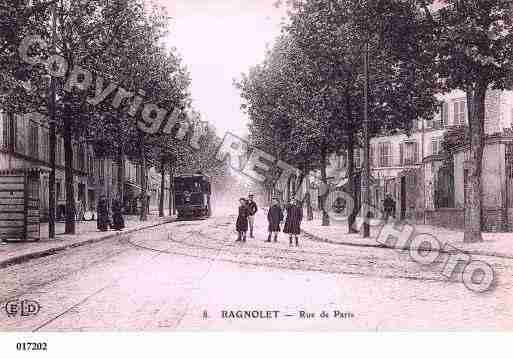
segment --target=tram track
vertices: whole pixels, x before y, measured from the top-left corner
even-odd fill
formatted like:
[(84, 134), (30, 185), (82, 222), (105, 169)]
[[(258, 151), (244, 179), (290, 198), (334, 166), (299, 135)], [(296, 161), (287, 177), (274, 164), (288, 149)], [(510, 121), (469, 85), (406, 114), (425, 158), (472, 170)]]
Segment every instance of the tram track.
[[(348, 264), (343, 262), (344, 257), (330, 254), (331, 257), (340, 257), (342, 261), (326, 261), (323, 257), (320, 263), (311, 263), (304, 258), (282, 255), (276, 255), (271, 253), (259, 254), (249, 250), (238, 250), (239, 246), (239, 242), (235, 243), (231, 240), (222, 241), (223, 245), (219, 246), (212, 246), (196, 243), (187, 242), (188, 239), (192, 239), (194, 235), (200, 238), (220, 242), (220, 241), (200, 231), (191, 231), (189, 236), (180, 239), (176, 239), (172, 236), (167, 239), (175, 245), (173, 249), (163, 249), (151, 247), (130, 241), (130, 244), (139, 248), (156, 252), (193, 258), (212, 261), (214, 256), (207, 253), (201, 253), (201, 251), (213, 252), (216, 253), (215, 260), (223, 261), (228, 263), (258, 267), (265, 267), (301, 271), (308, 271), (359, 276), (375, 276), (390, 279), (404, 279), (421, 281), (448, 282), (447, 278), (425, 277), (420, 278), (414, 275), (395, 274), (391, 275), (386, 274), (381, 270), (372, 273), (345, 269), (343, 267), (351, 266), (361, 268), (363, 263)], [(253, 249), (278, 250), (285, 253), (300, 253), (315, 256), (323, 256), (327, 253), (320, 252), (278, 248), (272, 247), (252, 246)], [(236, 258), (241, 256), (253, 257), (253, 260)], [(234, 258), (220, 256), (227, 253)], [(454, 280), (448, 280), (457, 284), (460, 281)]]
[[(83, 298), (79, 301), (57, 314), (48, 319), (42, 324), (38, 326), (31, 331), (36, 332), (41, 330), (73, 310), (81, 306), (94, 297), (107, 289), (116, 285), (119, 281), (123, 279), (123, 276), (119, 276), (119, 277), (115, 279), (110, 281), (99, 289)], [(126, 243), (132, 245), (123, 251), (124, 252), (131, 250), (136, 247), (142, 248), (147, 250), (148, 248), (133, 245), (130, 240), (130, 235), (125, 238), (121, 238), (117, 240), (122, 241), (123, 239)], [(163, 252), (157, 251), (153, 251), (157, 253), (152, 256), (150, 256), (147, 260), (143, 262), (143, 265), (147, 265), (163, 254)], [(61, 280), (65, 278), (62, 276)], [(139, 262), (138, 265), (142, 265)], [(72, 273), (68, 274), (72, 276)], [(98, 261), (101, 262), (102, 260)]]
[[(351, 263), (342, 253), (334, 252), (267, 246), (251, 240), (246, 245), (233, 240), (226, 220), (209, 220), (185, 225), (172, 224), (166, 228), (170, 233), (163, 232), (153, 238), (141, 233), (134, 235), (129, 234), (117, 238), (116, 242), (126, 244), (127, 248), (121, 248), (109, 255), (88, 263), (72, 271), (30, 287), (28, 289), (0, 301), (6, 301), (22, 297), (41, 288), (66, 279), (135, 249), (153, 253), (136, 265), (148, 266), (164, 255), (173, 255), (198, 259), (209, 262), (207, 269), (194, 274), (194, 288), (190, 289), (185, 308), (179, 312), (177, 328), (187, 314), (193, 299), (192, 291), (201, 287), (201, 282), (212, 272), (216, 261), (246, 266), (332, 274), (340, 274), (361, 277), (376, 277), (388, 279), (403, 279), (428, 282), (458, 283), (461, 281), (427, 276), (430, 272), (400, 273), (402, 265), (389, 265), (382, 259), (368, 257), (349, 258), (360, 262)], [(121, 275), (111, 280), (108, 280), (89, 294), (85, 294), (54, 313), (35, 326), (34, 332), (46, 329), (53, 323), (72, 313), (103, 292), (117, 285), (126, 275)], [(219, 236), (207, 232), (218, 229)], [(133, 265), (126, 268), (131, 273)], [(159, 248), (157, 244), (165, 244)]]

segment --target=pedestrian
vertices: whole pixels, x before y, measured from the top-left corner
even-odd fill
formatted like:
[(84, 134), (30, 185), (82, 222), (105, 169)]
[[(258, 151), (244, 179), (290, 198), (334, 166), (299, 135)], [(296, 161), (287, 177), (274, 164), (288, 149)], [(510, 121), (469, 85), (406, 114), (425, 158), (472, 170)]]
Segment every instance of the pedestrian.
[(118, 231), (124, 228), (125, 227), (124, 220), (122, 213), (123, 207), (122, 202), (119, 196), (113, 201), (112, 208), (112, 227), (113, 229)]
[(384, 219), (387, 223), (390, 216), (395, 217), (395, 210), (396, 204), (391, 195), (387, 194), (383, 202), (383, 205), (385, 217)]
[(110, 222), (109, 204), (105, 195), (101, 195), (99, 200), (97, 208), (97, 228), (101, 231), (106, 231), (108, 230), (111, 223)]
[(283, 220), (283, 213), (281, 208), (278, 202), (277, 196), (272, 198), (271, 206), (268, 211), (267, 217), (269, 224), (268, 229), (268, 233), (269, 231), (267, 242), (271, 242), (271, 238), (274, 233), (274, 242), (277, 242), (278, 234), (280, 231), (280, 224)]
[(293, 246), (293, 237), (295, 237), (295, 244), (297, 248), (299, 245), (298, 241), (301, 230), (300, 227), (303, 216), (303, 211), (302, 206), (300, 206), (293, 195), (290, 200), (290, 204), (287, 208), (287, 215), (284, 227), (284, 233), (289, 233), (289, 246)]
[(236, 230), (238, 233), (238, 237), (236, 241), (239, 241), (246, 242), (246, 233), (248, 229), (248, 219), (249, 215), (248, 202), (245, 198), (240, 198), (240, 205), (238, 211), (238, 215), (236, 223)]
[(75, 204), (76, 212), (76, 221), (78, 222), (82, 222), (80, 221), (84, 220), (85, 207), (82, 200), (77, 200)]
[(250, 234), (250, 238), (254, 238), (253, 234), (254, 228), (254, 219), (255, 215), (258, 210), (257, 204), (255, 203), (253, 198), (254, 198), (253, 194), (249, 194), (248, 196), (249, 200), (248, 204), (249, 214), (248, 219)]

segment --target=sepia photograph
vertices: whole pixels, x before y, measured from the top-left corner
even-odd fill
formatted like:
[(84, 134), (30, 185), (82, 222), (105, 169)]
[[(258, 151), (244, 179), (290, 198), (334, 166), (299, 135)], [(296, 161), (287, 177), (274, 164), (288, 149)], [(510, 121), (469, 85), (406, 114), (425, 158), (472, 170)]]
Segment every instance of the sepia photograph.
[[(309, 341), (309, 335), (327, 334), (351, 344), (353, 334), (358, 351), (373, 347), (375, 356), (385, 354), (375, 333), (459, 333), (509, 332), (513, 330), (513, 2), (509, 0), (0, 0), (0, 352), (12, 357), (34, 351), (68, 358), (72, 338), (89, 350), (107, 350), (109, 341), (144, 349), (140, 355), (155, 356), (169, 351), (141, 341), (184, 343), (213, 354), (195, 335), (210, 333), (209, 340), (240, 343), (267, 343), (273, 356), (325, 355), (318, 352), (272, 351), (271, 346), (297, 349)], [(395, 336), (397, 346), (411, 337)], [(247, 333), (255, 339), (229, 339)], [(479, 340), (466, 338), (466, 350)], [(430, 337), (415, 337), (422, 346)]]

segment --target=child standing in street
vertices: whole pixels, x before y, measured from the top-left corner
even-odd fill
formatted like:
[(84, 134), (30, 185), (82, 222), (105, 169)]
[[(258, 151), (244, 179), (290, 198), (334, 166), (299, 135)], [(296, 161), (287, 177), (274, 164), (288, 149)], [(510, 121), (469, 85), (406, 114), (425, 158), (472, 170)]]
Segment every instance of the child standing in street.
[(283, 213), (281, 208), (276, 197), (272, 198), (271, 206), (268, 212), (267, 217), (269, 224), (268, 230), (269, 232), (267, 242), (271, 242), (271, 238), (274, 233), (274, 242), (277, 242), (278, 233), (280, 232), (280, 225), (283, 220)]
[(297, 201), (296, 201), (295, 197), (291, 197), (289, 206), (287, 208), (287, 215), (284, 227), (284, 233), (289, 233), (289, 246), (293, 246), (293, 237), (295, 237), (295, 244), (297, 248), (299, 245), (298, 241), (301, 230), (300, 227), (303, 216), (302, 206), (298, 205)]
[(246, 242), (246, 233), (248, 229), (248, 218), (250, 213), (247, 204), (247, 200), (244, 198), (240, 198), (240, 205), (238, 211), (238, 215), (236, 223), (236, 230), (238, 233), (238, 237), (236, 241), (239, 241)]

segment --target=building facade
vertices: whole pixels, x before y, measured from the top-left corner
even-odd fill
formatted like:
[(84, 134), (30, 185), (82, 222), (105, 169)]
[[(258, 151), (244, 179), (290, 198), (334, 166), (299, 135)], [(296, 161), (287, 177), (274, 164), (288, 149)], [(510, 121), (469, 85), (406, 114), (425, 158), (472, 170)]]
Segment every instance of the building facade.
[[(450, 153), (442, 153), (442, 143), (445, 132), (468, 126), (466, 93), (460, 91), (455, 91), (438, 99), (442, 102), (439, 111), (432, 120), (418, 120), (414, 125), (414, 129), (410, 135), (403, 133), (378, 136), (371, 139), (370, 146), (370, 159), (371, 175), (374, 180), (371, 189), (371, 201), (374, 206), (381, 207), (385, 194), (391, 194), (396, 203), (396, 213), (401, 219), (414, 218), (418, 221), (455, 228), (463, 228), (463, 210), (465, 203), (465, 187), (467, 182), (469, 149), (467, 145), (456, 148)], [(487, 92), (485, 122), (486, 145), (484, 151), (482, 180), (483, 186), (484, 215), (485, 229), (496, 230), (508, 228), (512, 216), (509, 203), (510, 199), (508, 183), (509, 150), (511, 141), (510, 131), (513, 121), (513, 96), (511, 92), (491, 90)], [(329, 174), (334, 184), (344, 182), (347, 164), (346, 155), (334, 155), (330, 160)], [(358, 148), (355, 151), (355, 165), (357, 169), (362, 167), (362, 150)]]
[[(138, 211), (136, 198), (141, 194), (142, 167), (136, 163), (125, 159), (121, 163), (114, 159), (97, 157), (91, 145), (84, 141), (73, 141), (73, 182), (75, 198), (75, 202), (81, 202), (86, 210), (94, 210), (99, 197), (105, 194), (110, 201), (123, 192), (123, 199), (127, 212), (134, 213)], [(42, 222), (48, 219), (50, 157), (49, 144), (49, 128), (45, 117), (37, 113), (22, 115), (16, 115), (0, 112), (0, 169), (20, 169), (37, 168), (41, 169), (40, 180), (40, 212)], [(56, 199), (56, 217), (61, 220), (64, 216), (66, 194), (65, 185), (65, 173), (64, 142), (62, 136), (56, 135), (56, 181), (55, 185)], [(160, 191), (160, 177), (152, 167), (148, 174), (148, 194), (150, 198), (150, 208), (157, 208)], [(121, 190), (118, 178), (119, 172), (119, 165), (123, 167), (124, 179)], [(169, 181), (166, 175), (165, 188), (169, 189)], [(164, 194), (167, 202), (169, 193), (166, 189)]]

